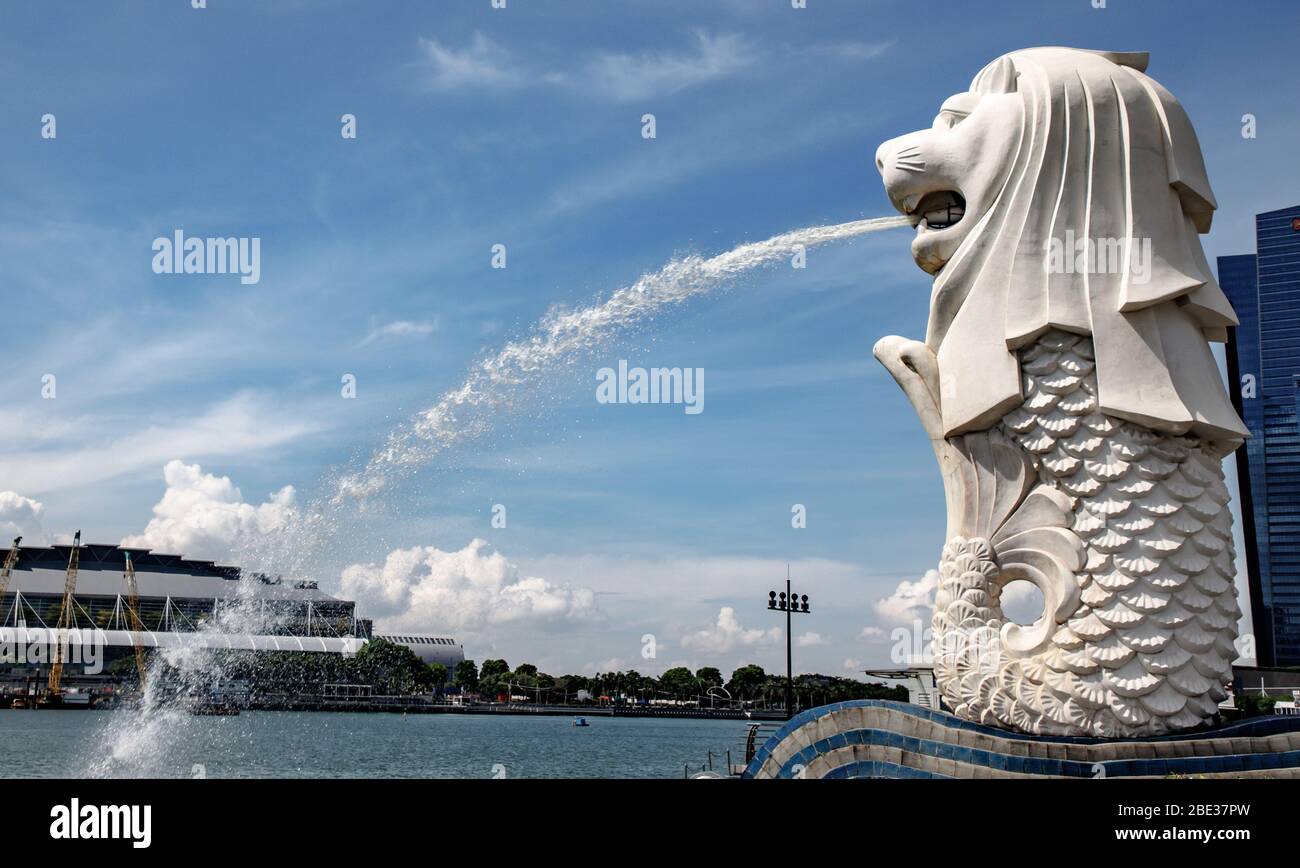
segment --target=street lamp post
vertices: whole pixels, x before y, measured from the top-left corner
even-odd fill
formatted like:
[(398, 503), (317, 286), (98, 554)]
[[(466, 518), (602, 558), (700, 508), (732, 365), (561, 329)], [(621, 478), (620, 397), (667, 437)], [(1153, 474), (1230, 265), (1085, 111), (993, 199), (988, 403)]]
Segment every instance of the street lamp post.
[(786, 592), (778, 594), (777, 590), (769, 592), (768, 606), (769, 610), (786, 612), (787, 673), (785, 699), (787, 719), (793, 718), (792, 640), (792, 613), (810, 614), (808, 599), (806, 594), (798, 598), (792, 592), (788, 568), (787, 575)]

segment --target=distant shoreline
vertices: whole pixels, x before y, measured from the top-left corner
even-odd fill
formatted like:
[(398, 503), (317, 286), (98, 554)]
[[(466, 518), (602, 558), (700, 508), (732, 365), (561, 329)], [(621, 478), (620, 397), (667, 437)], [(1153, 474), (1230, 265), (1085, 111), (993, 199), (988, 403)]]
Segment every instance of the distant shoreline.
[[(330, 712), (535, 716), (557, 716), (597, 718), (617, 717), (626, 718), (709, 719), (761, 722), (785, 721), (786, 717), (782, 710), (753, 710), (746, 712), (735, 709), (657, 708), (622, 706), (537, 705), (517, 703), (456, 705), (458, 704), (402, 701), (400, 697), (380, 697), (365, 701), (329, 701), (317, 698), (261, 697), (233, 703), (233, 707), (241, 711)], [(134, 709), (133, 703), (96, 703), (94, 709), (110, 711)]]
[(540, 716), (559, 716), (596, 718), (607, 717), (689, 719), (751, 720), (757, 722), (785, 720), (784, 711), (767, 710), (744, 712), (733, 709), (701, 709), (629, 707), (617, 706), (580, 706), (512, 704), (483, 704), (459, 705), (436, 703), (412, 703), (390, 702), (351, 703), (303, 701), (269, 702), (260, 699), (245, 706), (246, 710), (287, 711), (312, 711), (327, 712), (342, 711), (382, 713)]

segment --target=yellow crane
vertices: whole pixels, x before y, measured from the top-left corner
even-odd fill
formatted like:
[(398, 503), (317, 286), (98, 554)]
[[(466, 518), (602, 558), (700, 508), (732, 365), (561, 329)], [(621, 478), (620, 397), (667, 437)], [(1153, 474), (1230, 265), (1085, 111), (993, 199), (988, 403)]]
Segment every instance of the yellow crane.
[(130, 626), (132, 633), (132, 642), (137, 669), (139, 686), (139, 691), (143, 696), (145, 687), (146, 670), (143, 647), (141, 643), (141, 635), (144, 629), (138, 613), (139, 609), (139, 595), (133, 562), (128, 550), (125, 554), (125, 567), (124, 578), (127, 594), (127, 607)]
[[(13, 569), (16, 565), (19, 554), (19, 548), (22, 536), (14, 537), (13, 544), (4, 561), (3, 566), (0, 570), (0, 599), (1, 601), (8, 590)], [(4, 623), (0, 620), (0, 624)]]
[[(21, 543), (22, 537), (18, 536), (13, 539), (13, 544), (0, 568), (0, 601), (2, 601), (9, 588), (13, 569), (16, 565), (19, 555), (19, 547)], [(12, 708), (26, 707), (26, 699), (19, 698), (13, 700)], [(15, 605), (15, 628), (19, 625), (20, 618)], [(4, 614), (0, 610), (0, 627), (4, 622)]]
[(65, 578), (65, 588), (59, 617), (53, 640), (52, 664), (49, 675), (47, 697), (57, 703), (61, 697), (61, 680), (64, 662), (62, 658), (63, 632), (71, 628), (75, 603), (74, 597), (78, 572), (81, 531), (79, 529), (74, 536), (71, 552)]

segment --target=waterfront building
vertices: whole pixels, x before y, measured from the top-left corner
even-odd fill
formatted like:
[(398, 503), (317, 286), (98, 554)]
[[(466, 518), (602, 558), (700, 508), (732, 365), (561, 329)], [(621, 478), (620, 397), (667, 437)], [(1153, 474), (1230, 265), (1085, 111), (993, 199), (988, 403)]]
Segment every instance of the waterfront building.
[(425, 664), (440, 663), (447, 667), (453, 676), (457, 665), (465, 659), (464, 649), (454, 638), (435, 634), (377, 630), (373, 634), (373, 638), (381, 639), (410, 648)]
[[(109, 658), (131, 653), (133, 643), (125, 574), (128, 553), (134, 566), (139, 598), (138, 612), (143, 630), (138, 639), (145, 648), (189, 647), (265, 651), (296, 651), (354, 654), (370, 636), (371, 623), (357, 617), (355, 603), (324, 594), (314, 581), (294, 581), (254, 573), (242, 582), (240, 568), (143, 549), (102, 544), (81, 545), (70, 627), (83, 632), (97, 631)], [(49, 631), (58, 624), (71, 545), (59, 544), (51, 546), (20, 546), (7, 592), (0, 599), (0, 641), (11, 646), (48, 643)]]

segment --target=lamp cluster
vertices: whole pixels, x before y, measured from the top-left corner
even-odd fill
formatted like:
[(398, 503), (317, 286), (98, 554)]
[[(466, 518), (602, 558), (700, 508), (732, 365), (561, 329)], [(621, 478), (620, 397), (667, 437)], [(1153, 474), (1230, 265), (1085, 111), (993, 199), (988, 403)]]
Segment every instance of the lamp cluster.
[(792, 593), (788, 595), (784, 592), (770, 591), (768, 605), (769, 610), (786, 611), (794, 613), (810, 613), (808, 595), (796, 595)]

